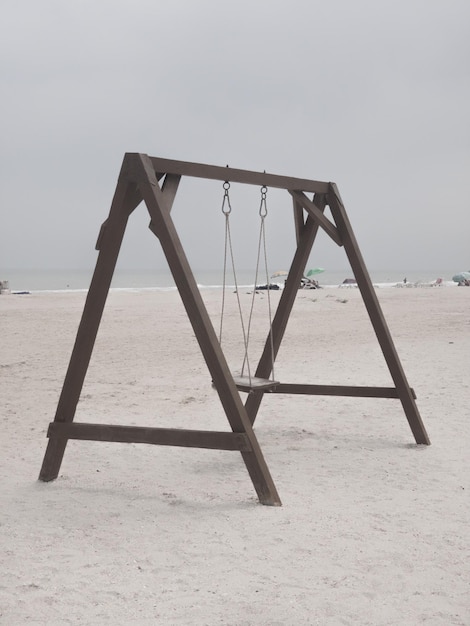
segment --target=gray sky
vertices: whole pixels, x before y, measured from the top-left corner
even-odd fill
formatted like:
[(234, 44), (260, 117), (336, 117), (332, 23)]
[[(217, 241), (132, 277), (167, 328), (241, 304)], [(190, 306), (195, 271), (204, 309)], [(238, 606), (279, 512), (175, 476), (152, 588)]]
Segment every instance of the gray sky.
[[(466, 0), (289, 0), (241, 0), (229, 3), (222, 0), (77, 0), (3, 0), (0, 11), (1, 121), (0, 268), (92, 268), (96, 258), (94, 246), (101, 222), (106, 219), (124, 152), (143, 152), (156, 156), (336, 182), (369, 268), (470, 270), (468, 200), (470, 164), (470, 3)], [(184, 180), (173, 212), (189, 257), (196, 268), (221, 267), (223, 242), (222, 189), (219, 183)], [(240, 267), (252, 267), (256, 249), (259, 190), (233, 187), (233, 230)], [(290, 196), (268, 191), (269, 217), (266, 225), (271, 269), (284, 269), (292, 257), (293, 231)], [(165, 266), (158, 243), (147, 228), (148, 217), (142, 205), (132, 217), (119, 264), (131, 268)], [(344, 252), (321, 236), (310, 262), (333, 270), (347, 267)]]

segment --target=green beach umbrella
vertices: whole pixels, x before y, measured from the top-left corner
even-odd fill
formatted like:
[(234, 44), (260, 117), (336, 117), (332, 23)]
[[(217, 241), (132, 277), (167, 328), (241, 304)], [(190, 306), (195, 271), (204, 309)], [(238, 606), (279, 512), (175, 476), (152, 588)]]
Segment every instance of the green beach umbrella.
[(322, 273), (325, 271), (323, 268), (313, 268), (308, 271), (306, 275), (308, 277)]

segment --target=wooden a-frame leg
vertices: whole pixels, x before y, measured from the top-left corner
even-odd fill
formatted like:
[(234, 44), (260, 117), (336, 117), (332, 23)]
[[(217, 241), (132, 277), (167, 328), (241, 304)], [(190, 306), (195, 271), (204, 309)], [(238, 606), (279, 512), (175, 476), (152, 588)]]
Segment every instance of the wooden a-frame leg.
[[(317, 224), (310, 215), (302, 228), (299, 208), (294, 198), (294, 212), (296, 212), (296, 228), (298, 243), (291, 267), (270, 330), (272, 334), (272, 345), (270, 335), (268, 335), (255, 375), (261, 378), (269, 378), (272, 371), (272, 362), (276, 357), (281, 344), (307, 262), (319, 228)], [(248, 395), (245, 405), (251, 423), (254, 424), (264, 393), (253, 393)], [(324, 211), (326, 204), (325, 196), (317, 195), (313, 201), (319, 210)]]
[(134, 155), (133, 174), (144, 199), (151, 218), (153, 232), (158, 236), (180, 295), (193, 328), (197, 340), (233, 432), (246, 434), (251, 451), (240, 451), (259, 499), (263, 505), (281, 505), (280, 499), (247, 414), (220, 346), (216, 334), (170, 215), (170, 211), (165, 198), (159, 186), (149, 158), (144, 155)]
[(416, 443), (429, 445), (430, 441), (420, 415), (415, 401), (397, 353), (372, 283), (338, 191), (335, 184), (331, 182), (328, 197), (328, 202), (342, 240), (348, 258), (374, 329), (402, 404), (406, 416), (416, 441)]
[[(101, 231), (97, 246), (100, 251), (86, 300), (83, 313), (54, 419), (55, 422), (69, 422), (73, 421), (94, 345), (123, 237), (129, 215), (142, 199), (135, 186), (120, 178), (116, 190), (108, 218)], [(51, 437), (48, 442), (39, 477), (43, 481), (53, 481), (58, 475), (68, 439), (60, 437)]]

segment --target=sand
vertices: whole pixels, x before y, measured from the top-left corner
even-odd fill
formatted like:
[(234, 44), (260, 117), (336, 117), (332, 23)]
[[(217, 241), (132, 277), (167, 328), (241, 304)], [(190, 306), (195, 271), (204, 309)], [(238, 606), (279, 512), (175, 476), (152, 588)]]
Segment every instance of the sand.
[[(416, 447), (399, 400), (269, 395), (265, 398), (254, 428), (284, 505), (280, 508), (260, 505), (239, 453), (115, 443), (69, 442), (58, 480), (48, 483), (36, 481), (46, 446), (46, 430), (54, 414), (85, 298), (83, 292), (0, 296), (1, 340), (0, 350), (1, 398), (0, 624), (9, 625), (238, 625), (470, 625), (469, 436), (470, 288), (377, 289), (389, 327), (433, 445)], [(228, 426), (177, 293), (111, 292), (75, 419), (81, 421), (225, 430)], [(374, 385), (392, 384), (357, 288), (300, 291), (276, 366), (276, 377), (286, 382)], [(234, 296), (230, 293), (222, 341), (232, 369), (240, 368), (242, 351)], [(251, 343), (255, 355), (265, 336), (267, 296), (257, 296)], [(220, 291), (205, 291), (204, 298), (217, 326)], [(250, 296), (242, 293), (243, 307), (248, 309)], [(272, 292), (274, 307), (280, 295)]]

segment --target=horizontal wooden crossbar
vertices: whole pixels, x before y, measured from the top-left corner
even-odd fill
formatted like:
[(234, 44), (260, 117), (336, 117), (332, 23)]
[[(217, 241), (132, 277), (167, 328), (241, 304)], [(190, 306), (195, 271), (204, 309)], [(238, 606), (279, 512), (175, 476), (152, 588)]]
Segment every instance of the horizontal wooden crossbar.
[[(259, 185), (274, 188), (296, 190), (323, 194), (329, 192), (330, 184), (325, 182), (271, 174), (264, 172), (258, 172), (211, 165), (165, 159), (156, 157), (150, 157), (152, 166), (157, 174), (167, 173), (199, 178)], [(127, 153), (132, 157), (133, 153)]]
[[(378, 387), (356, 386), (322, 385), (306, 384), (279, 384), (272, 389), (272, 393), (294, 394), (313, 395), (342, 396), (360, 397), (381, 398), (399, 398), (397, 389), (393, 387)], [(417, 399), (414, 390), (410, 387), (410, 391), (414, 399)]]
[(142, 443), (160, 445), (214, 449), (248, 452), (252, 450), (246, 434), (242, 433), (210, 431), (179, 429), (130, 426), (74, 422), (70, 423), (52, 422), (49, 426), (47, 436), (51, 438), (58, 438), (109, 442), (132, 443)]

